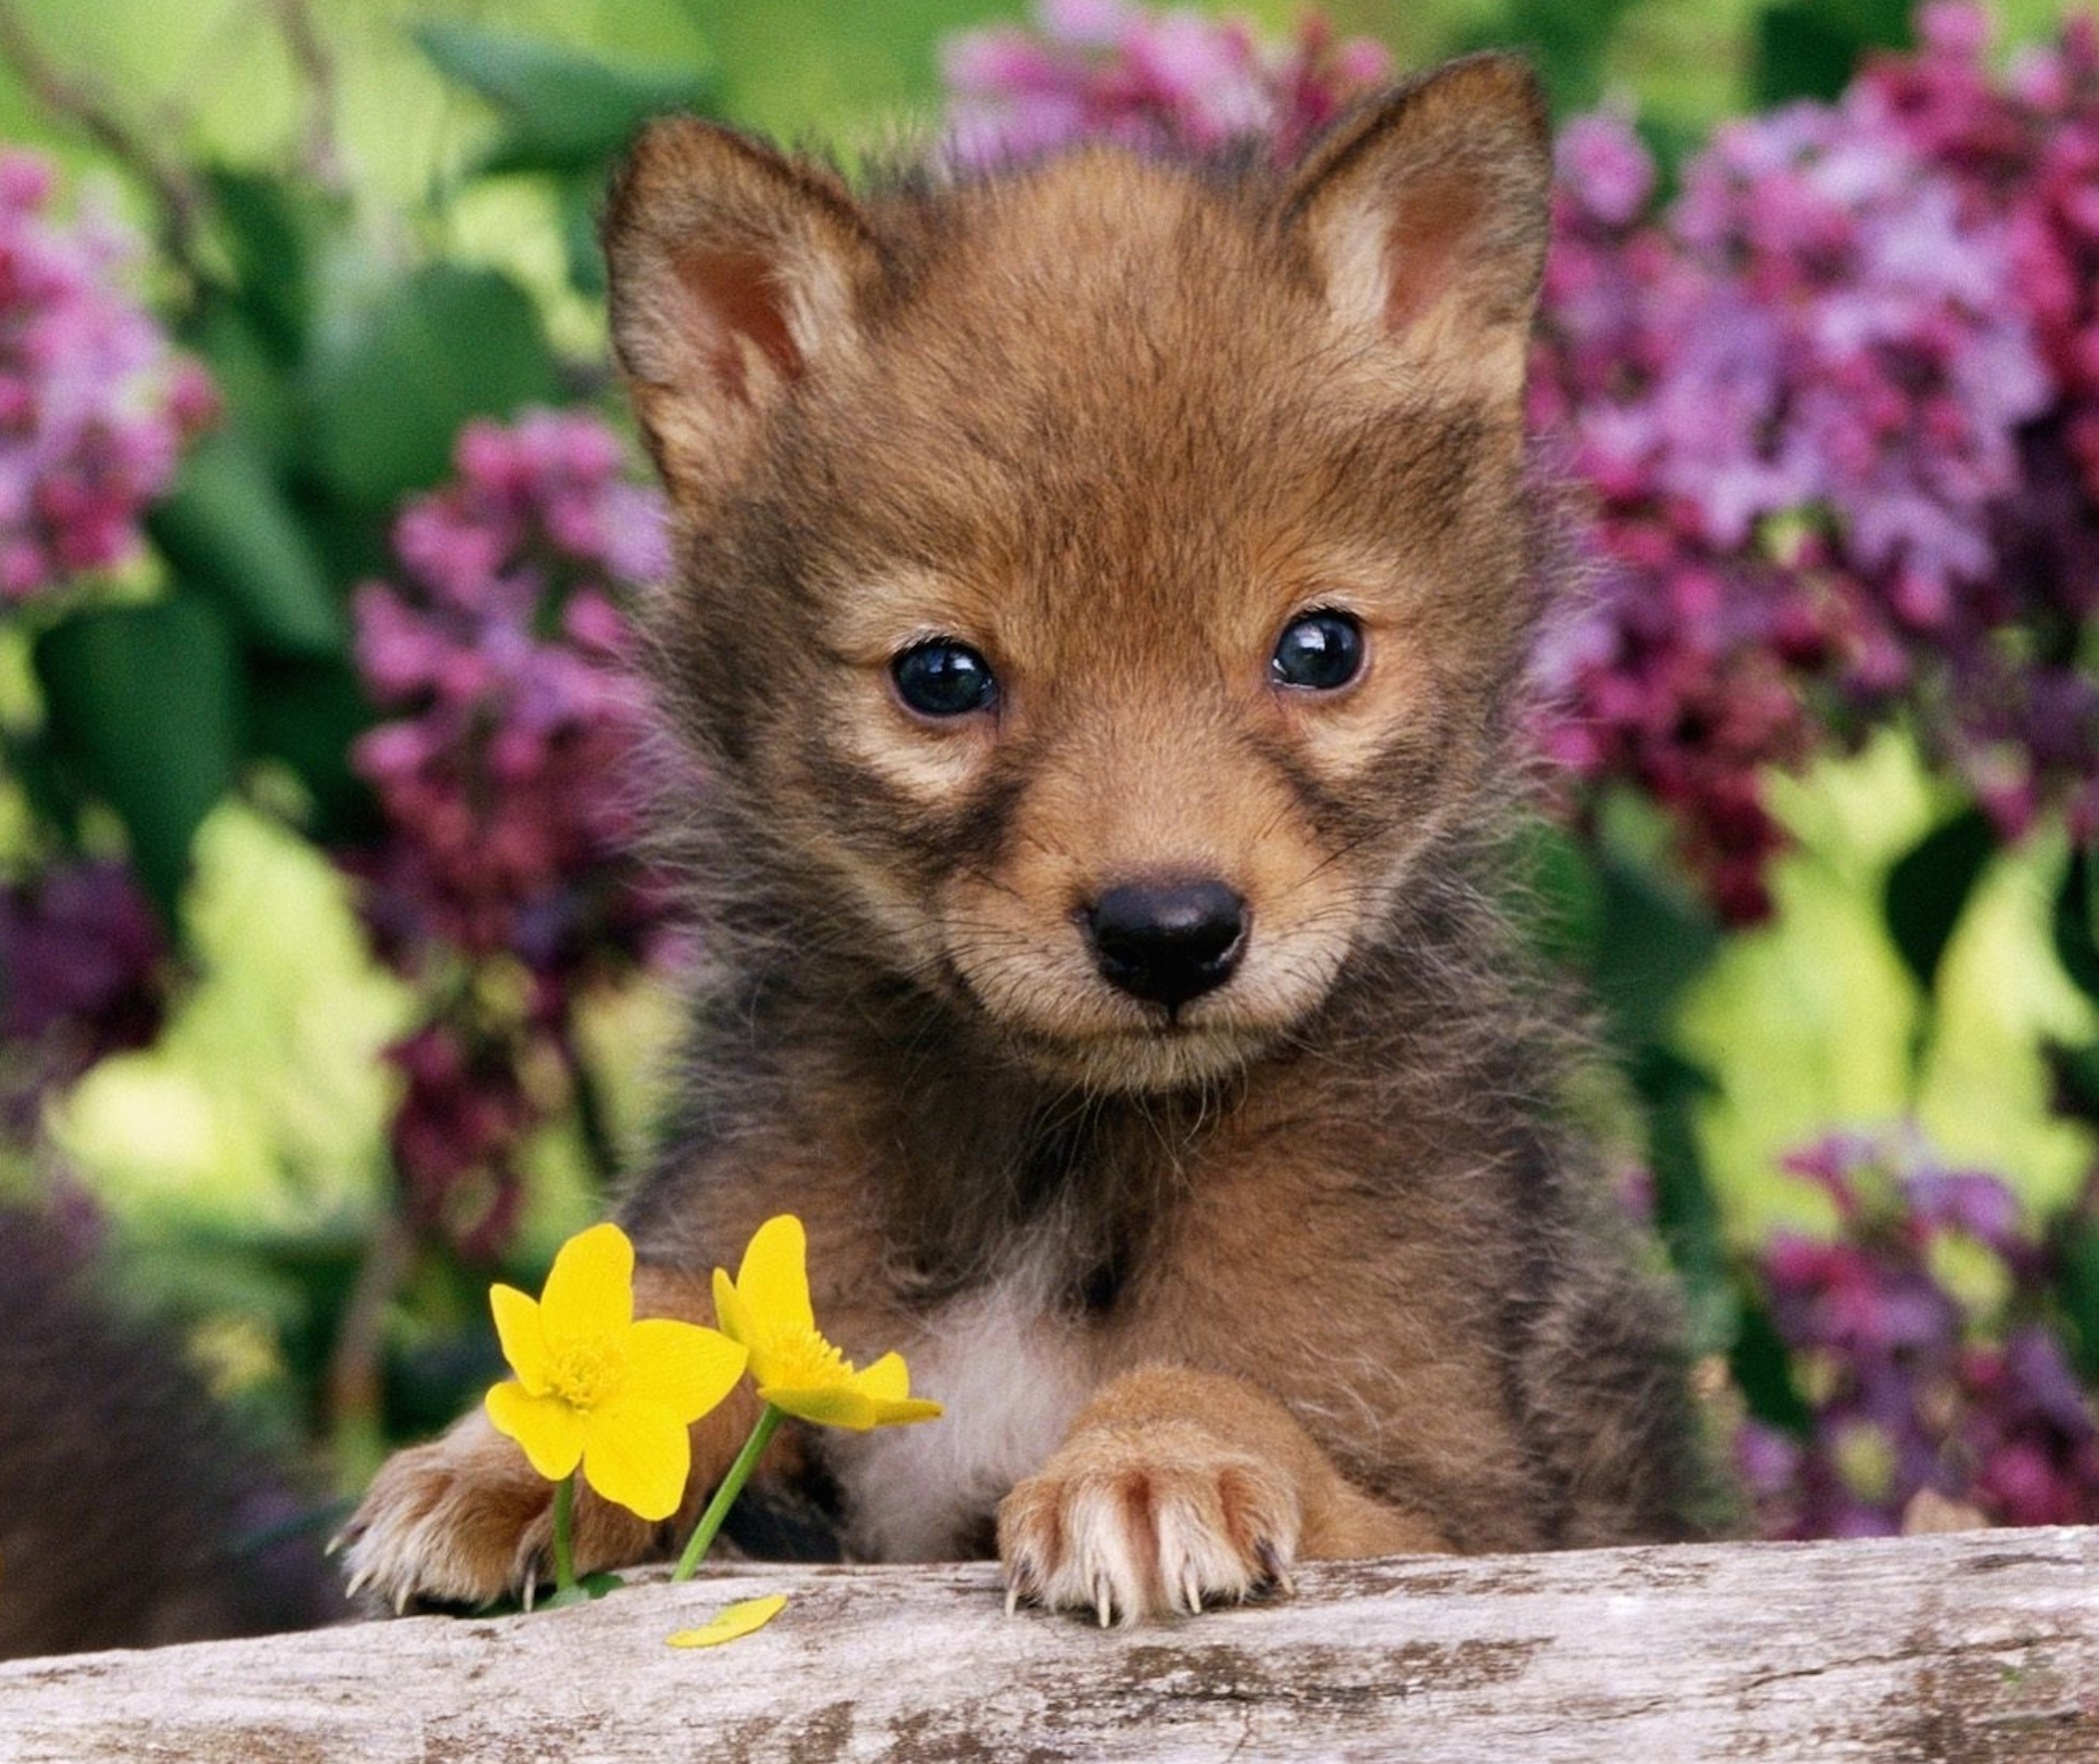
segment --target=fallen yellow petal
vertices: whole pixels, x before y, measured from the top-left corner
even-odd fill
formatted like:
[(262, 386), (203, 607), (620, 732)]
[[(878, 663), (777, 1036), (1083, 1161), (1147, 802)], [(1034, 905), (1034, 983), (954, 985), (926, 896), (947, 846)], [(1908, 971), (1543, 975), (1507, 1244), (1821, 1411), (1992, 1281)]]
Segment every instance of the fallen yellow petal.
[(784, 1609), (788, 1601), (787, 1594), (772, 1594), (731, 1604), (700, 1627), (678, 1631), (667, 1637), (670, 1646), (684, 1648), (699, 1648), (719, 1645), (752, 1633), (766, 1625)]

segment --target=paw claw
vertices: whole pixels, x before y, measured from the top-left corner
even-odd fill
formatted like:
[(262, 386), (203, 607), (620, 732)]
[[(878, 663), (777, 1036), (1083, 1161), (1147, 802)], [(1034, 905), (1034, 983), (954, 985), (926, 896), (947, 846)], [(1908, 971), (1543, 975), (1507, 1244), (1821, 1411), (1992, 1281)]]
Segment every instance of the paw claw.
[(1261, 1538), (1253, 1545), (1253, 1553), (1263, 1579), (1285, 1594), (1294, 1595), (1296, 1589), (1286, 1563), (1276, 1545), (1271, 1539)]
[(1000, 1509), (1000, 1545), (1008, 1569), (1010, 1610), (1024, 1597), (1049, 1609), (1090, 1613), (1102, 1628), (1171, 1612), (1194, 1616), (1270, 1583), (1285, 1585), (1298, 1522), (1295, 1486), (1261, 1459), (1220, 1444), (1208, 1432), (1191, 1427), (1130, 1437), (1074, 1436), (1042, 1473), (1019, 1484)]

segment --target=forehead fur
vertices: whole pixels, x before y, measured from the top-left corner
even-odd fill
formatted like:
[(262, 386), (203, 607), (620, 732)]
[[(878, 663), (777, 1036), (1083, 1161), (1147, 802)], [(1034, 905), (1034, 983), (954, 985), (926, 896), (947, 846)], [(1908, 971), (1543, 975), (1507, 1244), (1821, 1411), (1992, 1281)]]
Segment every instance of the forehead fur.
[(825, 539), (846, 548), (845, 569), (899, 565), (1029, 577), (1000, 586), (1017, 591), (1074, 571), (1130, 600), (1185, 594), (1189, 577), (1258, 572), (1318, 534), (1335, 545), (1389, 538), (1401, 505), (1415, 545), (1454, 514), (1488, 418), (1333, 324), (1300, 243), (1274, 221), (1278, 193), (1266, 176), (1152, 162), (1097, 148), (1022, 173), (871, 198), (867, 212), (891, 259), (888, 293), (867, 316), (865, 350), (808, 381), (774, 443), (775, 480), (806, 500), (811, 464), (821, 459), (832, 512)]
[[(1205, 469), (1289, 447), (1315, 412), (1329, 425), (1349, 417), (1350, 384), (1301, 245), (1271, 224), (1264, 181), (1151, 162), (1100, 147), (1022, 173), (872, 206), (876, 220), (898, 244), (901, 296), (871, 338), (883, 396), (929, 432), (966, 421), (971, 445), (1036, 464), (1047, 450), (1085, 455), (1111, 481), (1140, 463), (1149, 475), (1198, 464)], [(1002, 428), (993, 432), (976, 414), (995, 414)], [(1210, 445), (1210, 457), (1190, 457), (1198, 442)]]
[(1198, 340), (1174, 335), (1190, 325), (1213, 341), (1223, 322), (1250, 301), (1293, 297), (1298, 316), (1308, 316), (1318, 298), (1307, 263), (1268, 224), (1267, 179), (1188, 164), (1147, 160), (1114, 147), (1095, 146), (1026, 169), (945, 186), (924, 184), (869, 204), (877, 225), (896, 245), (906, 287), (938, 307), (941, 322), (976, 319), (970, 330), (978, 338), (1034, 329), (1050, 353), (1083, 338), (1157, 344)]

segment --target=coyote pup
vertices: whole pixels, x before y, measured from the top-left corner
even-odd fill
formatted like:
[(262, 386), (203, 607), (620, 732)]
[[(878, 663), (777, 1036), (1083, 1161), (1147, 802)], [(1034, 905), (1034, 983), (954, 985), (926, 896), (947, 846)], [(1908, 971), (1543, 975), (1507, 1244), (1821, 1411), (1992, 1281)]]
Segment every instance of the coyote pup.
[[(1667, 1302), (1635, 1271), (1591, 1167), (1552, 1124), (1565, 1040), (1497, 922), (1497, 851), (1517, 790), (1521, 663), (1541, 595), (1539, 525), (1526, 498), (1520, 395), (1547, 230), (1548, 138), (1539, 92), (1518, 62), (1459, 61), (1360, 109), (1287, 173), (1241, 158), (1176, 164), (1101, 145), (984, 178), (910, 178), (858, 198), (829, 170), (693, 120), (654, 127), (618, 184), (607, 228), (617, 352), (677, 512), (678, 576), (653, 614), (666, 698), (710, 779), (691, 816), (712, 969), (697, 988), (681, 1098), (657, 1161), (620, 1211), (640, 1247), (642, 1310), (711, 1322), (707, 1278), (776, 1210), (806, 1220), (818, 1315), (850, 1355), (900, 1348), (947, 1417), (932, 1427), (803, 1438), (794, 1462), (836, 1493), (848, 1550), (890, 1561), (999, 1552), (1015, 1597), (1129, 1619), (1242, 1598), (1304, 1558), (1597, 1544), (1685, 1535), (1697, 1482), (1684, 1365)], [(393, 1599), (483, 1600), (533, 1574), (549, 1538), (549, 1488), (479, 1414), (386, 1466), (355, 1520), (352, 1572)], [(754, 1419), (748, 1398), (699, 1423), (687, 1510), (660, 1531), (588, 1498), (578, 1512), (580, 1567), (659, 1552), (689, 1521)]]

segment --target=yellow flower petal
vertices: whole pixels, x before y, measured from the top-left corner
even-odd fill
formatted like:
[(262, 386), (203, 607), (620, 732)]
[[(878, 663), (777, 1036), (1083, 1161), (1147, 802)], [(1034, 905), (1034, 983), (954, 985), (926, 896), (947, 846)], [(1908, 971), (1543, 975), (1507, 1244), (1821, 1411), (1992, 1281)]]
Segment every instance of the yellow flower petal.
[(880, 1425), (904, 1424), (939, 1418), (944, 1410), (939, 1402), (925, 1399), (887, 1398), (871, 1396), (857, 1380), (800, 1388), (767, 1385), (758, 1387), (761, 1398), (793, 1416), (820, 1424), (863, 1432)]
[(857, 1431), (867, 1431), (878, 1423), (879, 1416), (875, 1402), (850, 1384), (841, 1383), (801, 1389), (764, 1385), (759, 1386), (759, 1395), (765, 1401), (800, 1419)]
[(633, 1313), (632, 1279), (635, 1259), (632, 1243), (618, 1225), (605, 1221), (569, 1239), (558, 1252), (544, 1289), (541, 1307), (541, 1330), (550, 1343), (614, 1334), (631, 1324)]
[(900, 1353), (893, 1351), (879, 1359), (857, 1375), (855, 1381), (858, 1387), (869, 1396), (879, 1400), (909, 1398), (909, 1375), (907, 1363)]
[(525, 1451), (536, 1473), (550, 1480), (559, 1480), (575, 1470), (584, 1450), (585, 1422), (576, 1409), (555, 1396), (531, 1394), (517, 1381), (507, 1381), (491, 1387), (485, 1399), (485, 1409), (496, 1429), (516, 1441)]
[(731, 1604), (700, 1627), (677, 1631), (667, 1638), (670, 1646), (682, 1648), (697, 1648), (715, 1646), (750, 1634), (766, 1625), (784, 1609), (788, 1601), (785, 1594), (772, 1594)]
[(736, 1295), (763, 1333), (814, 1330), (815, 1320), (806, 1269), (806, 1233), (798, 1216), (784, 1213), (766, 1221), (754, 1236), (745, 1253), (736, 1282)]
[(741, 1378), (749, 1359), (747, 1348), (717, 1330), (676, 1320), (651, 1318), (634, 1323), (627, 1336), (628, 1362), (620, 1399), (660, 1404), (690, 1423), (717, 1406)]
[(876, 1400), (876, 1425), (892, 1425), (909, 1424), (940, 1418), (944, 1412), (943, 1404), (935, 1400), (915, 1398), (896, 1400)]
[(733, 1340), (748, 1347), (753, 1343), (758, 1331), (757, 1322), (739, 1296), (733, 1282), (725, 1270), (717, 1268), (713, 1276), (713, 1290), (717, 1319), (723, 1331)]
[(690, 1436), (686, 1419), (660, 1404), (622, 1399), (595, 1409), (585, 1418), (582, 1460), (583, 1478), (600, 1494), (651, 1522), (668, 1518), (681, 1505), (691, 1470)]
[(944, 1410), (939, 1402), (909, 1396), (909, 1370), (902, 1355), (892, 1351), (855, 1376), (853, 1385), (872, 1403), (875, 1425), (906, 1424), (940, 1417)]
[(547, 1355), (541, 1324), (539, 1302), (518, 1289), (500, 1283), (490, 1286), (491, 1307), (504, 1357), (529, 1395), (545, 1395), (549, 1387)]

